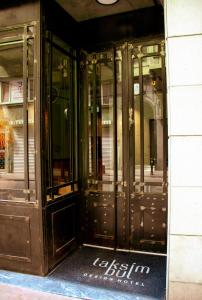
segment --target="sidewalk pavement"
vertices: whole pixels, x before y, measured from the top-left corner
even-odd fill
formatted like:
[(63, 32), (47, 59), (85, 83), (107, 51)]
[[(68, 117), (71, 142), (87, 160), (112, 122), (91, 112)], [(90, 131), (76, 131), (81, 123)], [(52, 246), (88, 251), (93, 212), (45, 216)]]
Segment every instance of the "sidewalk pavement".
[(59, 295), (48, 293), (36, 291), (28, 288), (23, 288), (11, 285), (0, 284), (0, 300), (78, 300), (82, 298), (77, 298), (67, 297)]

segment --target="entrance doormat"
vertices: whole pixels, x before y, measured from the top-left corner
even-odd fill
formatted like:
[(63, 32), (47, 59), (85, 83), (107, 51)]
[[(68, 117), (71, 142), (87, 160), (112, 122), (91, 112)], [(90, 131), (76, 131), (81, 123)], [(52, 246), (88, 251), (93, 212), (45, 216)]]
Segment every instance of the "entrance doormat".
[(46, 277), (21, 274), (5, 271), (0, 271), (0, 282), (15, 285), (27, 287), (38, 290), (73, 297), (77, 297), (81, 299), (104, 300), (152, 300), (157, 299), (161, 300), (165, 299), (166, 277), (166, 257), (162, 256), (121, 252), (117, 252), (101, 249), (83, 247), (72, 253), (50, 274)]
[(163, 299), (165, 295), (166, 277), (166, 258), (161, 256), (120, 252), (115, 252), (113, 251), (86, 247), (80, 249), (67, 258), (54, 272), (52, 276), (65, 280), (82, 283), (91, 286), (104, 288), (106, 290), (108, 289), (128, 293), (134, 296), (144, 296), (145, 298), (150, 297), (152, 299)]

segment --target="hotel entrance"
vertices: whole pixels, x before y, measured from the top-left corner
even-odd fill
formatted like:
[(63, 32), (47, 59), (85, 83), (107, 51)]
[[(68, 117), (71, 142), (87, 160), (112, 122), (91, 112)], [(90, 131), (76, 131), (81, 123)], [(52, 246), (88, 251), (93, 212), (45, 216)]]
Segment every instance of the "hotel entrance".
[[(145, 5), (124, 1), (119, 1), (120, 10), (111, 11), (93, 0), (91, 5), (83, 0), (76, 7), (76, 11), (82, 11), (81, 19), (75, 17), (71, 10), (76, 5), (66, 0), (71, 9), (65, 8), (55, 1), (15, 1), (11, 4), (5, 4), (0, 11), (1, 26), (0, 33), (0, 253), (0, 282), (34, 288), (47, 292), (84, 299), (141, 299), (151, 297), (159, 300), (165, 298), (166, 272), (167, 193), (167, 126), (163, 7), (150, 1)], [(97, 13), (85, 18), (84, 13), (90, 9)], [(26, 273), (37, 275), (27, 277)]]
[(144, 43), (125, 43), (108, 50), (88, 54), (83, 62), (83, 77), (88, 101), (84, 113), (84, 122), (88, 128), (85, 132), (84, 136), (87, 141), (86, 146), (88, 154), (88, 161), (84, 194), (85, 198), (83, 224), (83, 228), (85, 235), (84, 244), (99, 247), (105, 247), (120, 250), (130, 250), (166, 253), (167, 189), (167, 119), (166, 115), (164, 43), (161, 39)]
[[(167, 224), (167, 130), (166, 119), (164, 33), (162, 7), (153, 5), (140, 8), (136, 7), (115, 12), (111, 15), (104, 13), (102, 17), (74, 19), (55, 1), (28, 1), (24, 5), (4, 5), (0, 12), (1, 21), (0, 40), (0, 234), (0, 268), (19, 272), (45, 276), (56, 267), (62, 260), (76, 252), (84, 245), (107, 248), (105, 257), (105, 250), (99, 248), (100, 258), (95, 255), (97, 250), (84, 247), (87, 256), (81, 258), (82, 263), (89, 254), (89, 265), (98, 258), (102, 261), (114, 261), (106, 257), (115, 254), (110, 250), (131, 251), (165, 254)], [(149, 262), (140, 262), (136, 266), (149, 266)], [(127, 264), (127, 259), (122, 258), (119, 264)], [(97, 7), (99, 12), (101, 7), (95, 2), (91, 7)], [(126, 253), (117, 253), (117, 258), (122, 256)], [(131, 267), (133, 258), (134, 252), (131, 257)]]

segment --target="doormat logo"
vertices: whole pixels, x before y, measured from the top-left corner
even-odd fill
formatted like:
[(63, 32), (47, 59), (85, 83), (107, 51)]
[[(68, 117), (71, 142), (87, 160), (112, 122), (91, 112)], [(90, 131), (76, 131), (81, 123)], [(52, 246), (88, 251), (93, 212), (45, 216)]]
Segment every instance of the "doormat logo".
[[(97, 279), (106, 281), (122, 283), (122, 284), (126, 284), (140, 286), (144, 286), (144, 283), (141, 281), (134, 281), (134, 275), (137, 274), (148, 275), (150, 272), (150, 267), (142, 265), (138, 265), (135, 261), (131, 264), (120, 263), (115, 260), (115, 259), (111, 261), (101, 260), (100, 258), (96, 258), (92, 264), (93, 267), (99, 268), (103, 269), (104, 272), (102, 274), (88, 273), (84, 273), (83, 276), (86, 277), (93, 279)], [(141, 280), (144, 279), (141, 275)]]
[(107, 269), (104, 274), (106, 276), (114, 276), (118, 278), (124, 278), (131, 279), (132, 272), (133, 273), (138, 273), (138, 272), (142, 274), (149, 274), (150, 270), (151, 269), (147, 266), (145, 266), (137, 265), (135, 262), (130, 265), (128, 264), (121, 264), (116, 262), (116, 260), (111, 261), (113, 262), (105, 261), (101, 261), (100, 258), (98, 258), (93, 262), (93, 266), (96, 266), (102, 268), (107, 268)]

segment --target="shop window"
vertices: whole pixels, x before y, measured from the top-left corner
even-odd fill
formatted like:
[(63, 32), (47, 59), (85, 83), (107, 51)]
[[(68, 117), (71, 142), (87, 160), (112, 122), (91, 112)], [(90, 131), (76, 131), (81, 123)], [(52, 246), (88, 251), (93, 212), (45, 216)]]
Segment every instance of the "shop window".
[[(33, 26), (24, 26), (23, 28), (3, 31), (0, 34), (0, 124), (0, 200), (10, 201), (35, 201), (35, 167), (34, 112), (34, 49)], [(27, 33), (27, 35), (23, 35), (23, 31)], [(28, 28), (33, 29), (30, 33)]]
[(47, 201), (54, 200), (64, 195), (71, 193), (77, 189), (77, 128), (76, 124), (77, 120), (76, 116), (77, 116), (76, 94), (77, 90), (76, 77), (76, 59), (72, 53), (71, 48), (57, 38), (52, 36), (51, 41), (47, 41), (48, 52), (52, 54), (48, 56), (46, 63), (47, 88), (46, 89), (48, 102), (46, 102), (45, 117), (46, 146), (47, 170), (46, 176), (47, 196)]

